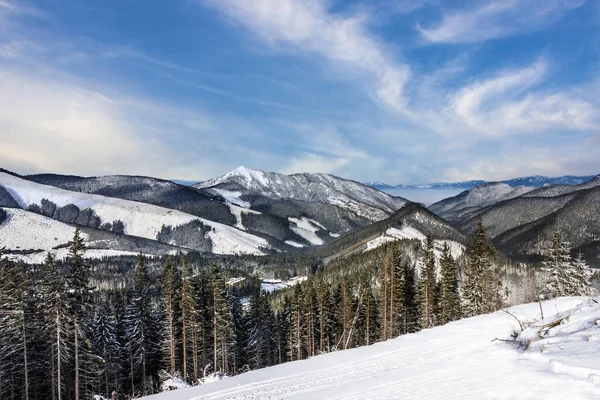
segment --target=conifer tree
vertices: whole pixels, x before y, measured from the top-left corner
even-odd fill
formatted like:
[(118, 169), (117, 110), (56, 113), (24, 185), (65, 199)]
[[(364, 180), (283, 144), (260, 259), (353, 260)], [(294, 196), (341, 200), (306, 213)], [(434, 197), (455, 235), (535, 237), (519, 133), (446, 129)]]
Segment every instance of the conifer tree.
[(493, 259), (496, 253), (486, 237), (484, 228), (481, 219), (471, 240), (465, 274), (465, 279), (462, 287), (462, 291), (464, 306), (463, 310), (465, 316), (473, 316), (494, 311), (497, 306), (496, 298), (497, 300), (498, 285), (497, 281), (494, 277), (495, 273), (492, 268)]
[(221, 277), (218, 267), (213, 267), (211, 273), (210, 287), (211, 296), (212, 329), (213, 349), (213, 367), (215, 372), (219, 371), (226, 374), (228, 373), (228, 356), (231, 346), (233, 334), (233, 329), (231, 320), (231, 316), (227, 301), (227, 293), (225, 285)]
[(589, 296), (593, 293), (590, 284), (590, 280), (593, 274), (591, 270), (583, 257), (582, 253), (578, 253), (578, 256), (573, 260), (573, 264), (572, 268), (574, 272), (575, 281), (574, 290), (572, 294), (575, 296)]
[(290, 347), (291, 323), (292, 304), (289, 296), (285, 296), (281, 309), (276, 313), (277, 345), (277, 358), (279, 364), (290, 360), (291, 351)]
[(91, 314), (92, 302), (91, 294), (93, 289), (90, 285), (90, 272), (89, 267), (83, 259), (86, 248), (84, 239), (81, 235), (79, 228), (76, 228), (73, 239), (69, 248), (68, 261), (69, 271), (67, 279), (67, 283), (70, 300), (69, 308), (72, 324), (73, 349), (74, 365), (74, 396), (75, 400), (79, 400), (82, 396), (86, 396), (85, 389), (85, 381), (90, 380), (91, 366), (91, 349), (89, 339), (91, 335), (88, 322)]
[(440, 282), (440, 299), (439, 303), (440, 321), (441, 325), (460, 318), (461, 314), (460, 303), (460, 298), (458, 282), (458, 273), (456, 264), (450, 252), (450, 249), (446, 241), (444, 242), (440, 262), (441, 277)]
[(408, 263), (404, 263), (403, 274), (403, 291), (404, 299), (403, 306), (405, 311), (402, 320), (402, 333), (408, 333), (417, 331), (418, 327), (418, 316), (417, 289), (417, 284), (415, 275), (416, 267), (407, 262)]
[(247, 369), (248, 363), (246, 348), (248, 341), (248, 328), (244, 314), (243, 306), (240, 297), (231, 290), (228, 297), (228, 302), (231, 313), (231, 320), (233, 328), (233, 335), (236, 339), (230, 354), (231, 371), (234, 375)]
[(177, 371), (180, 361), (178, 355), (178, 346), (180, 330), (178, 321), (180, 317), (179, 303), (180, 285), (180, 278), (177, 270), (171, 257), (169, 257), (166, 262), (163, 273), (162, 302), (165, 321), (164, 334), (164, 342), (165, 360), (169, 371), (172, 375)]
[(435, 322), (435, 306), (434, 297), (436, 282), (435, 260), (434, 249), (434, 242), (431, 236), (428, 236), (423, 245), (423, 254), (421, 264), (417, 297), (419, 306), (419, 323), (422, 328), (428, 328), (434, 326)]
[(61, 274), (57, 263), (53, 254), (48, 252), (43, 265), (43, 272), (42, 303), (46, 310), (45, 330), (52, 339), (50, 350), (52, 360), (51, 365), (51, 371), (52, 397), (57, 400), (61, 400), (66, 389), (64, 386), (65, 376), (65, 365), (71, 354), (70, 349), (67, 345), (70, 319), (69, 308), (69, 297), (65, 280)]
[(570, 253), (570, 244), (563, 240), (563, 234), (557, 229), (554, 233), (552, 239), (549, 244), (544, 250), (546, 258), (543, 262), (543, 268), (547, 281), (546, 290), (550, 295), (559, 296), (568, 296), (575, 292), (575, 288), (577, 285), (575, 268)]
[(99, 355), (102, 360), (102, 367), (100, 371), (98, 388), (100, 388), (102, 393), (108, 398), (113, 391), (117, 391), (119, 387), (118, 383), (120, 372), (119, 358), (120, 354), (116, 334), (116, 321), (113, 315), (106, 309), (98, 309), (92, 325), (92, 348), (95, 354)]
[(198, 366), (198, 342), (197, 338), (198, 328), (197, 324), (198, 318), (198, 304), (197, 304), (195, 283), (190, 268), (184, 255), (181, 255), (181, 262), (182, 266), (181, 293), (179, 297), (181, 304), (181, 322), (182, 344), (182, 363), (183, 369), (182, 371), (184, 379), (189, 379), (190, 375), (194, 377), (194, 381), (197, 381), (199, 373)]

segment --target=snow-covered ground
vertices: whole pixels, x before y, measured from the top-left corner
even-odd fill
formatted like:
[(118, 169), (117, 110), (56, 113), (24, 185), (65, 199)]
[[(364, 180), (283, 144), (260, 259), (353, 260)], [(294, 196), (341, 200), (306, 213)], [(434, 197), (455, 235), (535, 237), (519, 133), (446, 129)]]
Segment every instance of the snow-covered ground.
[[(600, 319), (600, 306), (592, 301), (578, 307), (584, 298), (561, 298), (543, 303), (544, 313), (548, 315), (566, 311), (565, 315), (571, 315), (563, 324), (550, 330), (546, 338), (532, 343), (527, 351), (513, 343), (494, 341), (495, 338), (510, 339), (512, 331), (519, 327), (517, 321), (507, 313), (501, 312), (470, 318), (370, 346), (332, 353), (247, 373), (221, 381), (197, 387), (149, 396), (147, 400), (230, 399), (401, 399), (405, 400), (416, 399), (600, 399), (600, 374), (598, 361), (600, 354), (600, 327), (596, 324)], [(541, 318), (538, 303), (512, 307), (509, 311), (523, 321)], [(556, 320), (556, 315), (543, 321)]]
[(303, 238), (309, 242), (314, 245), (321, 245), (325, 242), (315, 233), (320, 230), (326, 230), (323, 226), (316, 221), (305, 217), (297, 218), (289, 217), (290, 225), (290, 229)]
[(307, 276), (299, 276), (290, 279), (290, 280), (266, 279), (261, 280), (261, 290), (269, 293), (287, 288), (292, 287), (301, 282), (307, 280)]
[[(367, 243), (367, 247), (365, 251), (371, 250), (381, 246), (386, 243), (401, 239), (414, 239), (422, 241), (426, 239), (426, 237), (423, 233), (416, 229), (408, 226), (404, 226), (400, 229), (392, 227), (387, 229), (385, 233)], [(437, 259), (441, 258), (441, 249), (445, 241), (449, 245), (450, 251), (452, 255), (455, 259), (463, 253), (465, 249), (463, 245), (457, 242), (453, 241), (434, 240), (434, 252)]]
[(49, 200), (59, 207), (74, 203), (80, 210), (91, 208), (100, 218), (102, 222), (112, 222), (118, 219), (124, 223), (125, 234), (156, 240), (158, 234), (164, 225), (174, 227), (198, 220), (213, 229), (207, 234), (213, 242), (213, 252), (219, 254), (263, 254), (260, 248), (270, 248), (268, 242), (264, 239), (223, 224), (203, 219), (183, 212), (144, 203), (85, 193), (69, 191), (52, 186), (39, 184), (5, 173), (0, 173), (0, 183), (23, 208), (27, 208), (31, 204), (40, 204), (43, 199)]
[[(58, 259), (64, 259), (68, 254), (68, 248), (61, 248), (57, 250), (51, 250), (56, 246), (68, 244), (73, 238), (75, 227), (38, 214), (19, 209), (5, 208), (8, 217), (0, 226), (0, 248), (5, 248), (11, 250), (43, 250), (45, 251), (29, 254), (9, 254), (5, 257), (14, 260), (23, 261), (29, 263), (42, 263), (48, 251), (52, 251)], [(132, 252), (104, 249), (95, 249), (86, 251), (85, 258), (100, 258), (105, 256), (134, 255), (138, 253)], [(82, 237), (87, 240), (88, 234), (82, 233)]]

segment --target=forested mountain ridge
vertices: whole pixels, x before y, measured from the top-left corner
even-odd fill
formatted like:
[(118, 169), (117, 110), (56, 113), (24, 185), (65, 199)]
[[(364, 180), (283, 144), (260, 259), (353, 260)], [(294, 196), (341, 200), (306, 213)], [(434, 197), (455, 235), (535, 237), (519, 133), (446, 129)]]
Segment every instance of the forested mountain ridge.
[(321, 225), (328, 233), (339, 234), (386, 218), (407, 203), (406, 199), (392, 196), (356, 182), (327, 174), (296, 174), (288, 175), (240, 167), (222, 176), (200, 183), (193, 186), (222, 196), (229, 202), (283, 218), (306, 216)]
[[(109, 231), (116, 234), (142, 238), (186, 249), (219, 254), (263, 254), (270, 251), (271, 246), (267, 240), (227, 225), (197, 217), (180, 211), (129, 200), (71, 191), (33, 182), (12, 174), (0, 172), (0, 184), (21, 208), (68, 224)], [(3, 224), (12, 224), (10, 218)]]
[[(21, 208), (67, 224), (77, 225), (97, 237), (107, 236), (99, 230), (113, 232), (111, 240), (98, 241), (94, 246), (108, 247), (110, 243), (122, 251), (142, 251), (148, 254), (164, 254), (163, 243), (180, 250), (222, 254), (239, 253), (259, 254), (321, 245), (348, 231), (387, 217), (403, 205), (406, 200), (387, 195), (355, 182), (323, 174), (306, 174), (292, 176), (254, 171), (238, 168), (225, 176), (217, 179), (219, 188), (190, 187), (155, 178), (135, 176), (80, 177), (51, 174), (30, 175), (25, 177), (3, 170), (0, 174), (0, 207)], [(228, 181), (234, 176), (260, 176), (261, 183), (267, 177), (276, 177), (267, 184), (238, 193), (226, 189), (238, 183)], [(39, 261), (42, 256), (39, 247), (16, 246), (8, 249), (18, 251), (36, 251), (38, 255), (30, 258)], [(122, 235), (142, 238), (138, 245), (129, 248), (130, 240), (123, 240)], [(145, 222), (154, 221), (152, 229), (136, 229)], [(223, 232), (215, 244), (213, 235), (218, 234), (212, 225)], [(281, 182), (286, 180), (296, 182), (284, 189)], [(27, 213), (19, 215), (21, 219), (26, 218)], [(238, 199), (238, 195), (250, 201)], [(57, 201), (57, 190), (61, 193)], [(12, 231), (15, 227), (4, 227)]]
[(550, 185), (538, 188), (508, 188), (499, 184), (485, 184), (430, 206), (430, 210), (451, 221), (463, 232), (468, 234), (473, 232), (478, 221), (482, 221), (486, 231), (498, 249), (511, 257), (522, 260), (539, 259), (540, 249), (544, 242), (548, 240), (557, 229), (564, 232), (566, 240), (572, 243), (575, 252), (582, 251), (586, 259), (594, 266), (599, 266), (600, 240), (600, 175), (588, 181), (577, 185)]

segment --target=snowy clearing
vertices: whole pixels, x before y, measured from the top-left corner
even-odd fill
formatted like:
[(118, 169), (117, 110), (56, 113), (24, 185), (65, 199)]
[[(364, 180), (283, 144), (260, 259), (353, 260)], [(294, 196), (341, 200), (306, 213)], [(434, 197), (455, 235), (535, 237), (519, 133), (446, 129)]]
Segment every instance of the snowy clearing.
[[(562, 298), (542, 303), (546, 314), (566, 311), (572, 315), (570, 322), (552, 332), (547, 340), (554, 342), (542, 351), (532, 346), (528, 352), (518, 348), (515, 344), (492, 340), (496, 338), (510, 339), (510, 335), (518, 325), (516, 320), (506, 313), (500, 312), (471, 318), (368, 346), (319, 356), (247, 373), (207, 385), (145, 397), (154, 400), (228, 399), (431, 399), (597, 399), (600, 395), (600, 381), (596, 372), (600, 341), (594, 341), (600, 332), (595, 322), (600, 319), (600, 308), (597, 303), (589, 302), (584, 306), (573, 309), (586, 299), (580, 298)], [(523, 320), (540, 318), (538, 303), (512, 307), (509, 311)]]
[(299, 276), (286, 281), (275, 279), (265, 279), (261, 280), (261, 290), (269, 293), (291, 287), (295, 286), (295, 285), (308, 279), (308, 276)]
[(219, 254), (263, 254), (260, 248), (270, 248), (268, 242), (264, 239), (223, 224), (207, 220), (182, 212), (149, 204), (97, 195), (70, 191), (51, 186), (39, 184), (4, 173), (0, 173), (0, 183), (23, 208), (27, 208), (30, 204), (40, 204), (42, 199), (48, 200), (60, 207), (70, 204), (75, 204), (81, 210), (88, 208), (92, 209), (100, 218), (104, 222), (112, 222), (118, 220), (123, 221), (125, 234), (156, 240), (158, 234), (164, 225), (174, 227), (198, 220), (213, 229), (207, 234), (213, 242), (213, 252)]
[(320, 230), (324, 230), (323, 226), (317, 222), (311, 219), (305, 217), (297, 218), (289, 217), (290, 225), (290, 229), (313, 245), (321, 245), (325, 242), (315, 233)]
[[(7, 219), (0, 226), (0, 248), (4, 247), (11, 250), (49, 250), (56, 246), (65, 244), (72, 240), (75, 231), (75, 227), (69, 225), (38, 214), (19, 209), (4, 208), (7, 214)], [(88, 235), (81, 234), (86, 240)]]
[[(43, 250), (45, 251), (29, 254), (7, 254), (6, 257), (12, 260), (30, 263), (42, 263), (48, 251), (52, 251), (58, 260), (66, 258), (68, 254), (68, 248), (52, 249), (56, 246), (68, 244), (72, 239), (75, 231), (75, 227), (49, 218), (35, 213), (19, 209), (4, 208), (7, 214), (7, 219), (0, 226), (0, 248), (4, 247), (9, 250)], [(100, 258), (109, 256), (138, 255), (136, 252), (105, 249), (90, 249), (83, 254), (87, 258)], [(87, 240), (89, 235), (82, 232), (81, 236)]]
[[(376, 248), (393, 241), (401, 239), (414, 239), (422, 241), (426, 239), (426, 236), (417, 229), (408, 226), (404, 226), (400, 229), (394, 227), (388, 228), (384, 234), (368, 242), (365, 252)], [(452, 255), (455, 259), (461, 255), (465, 249), (464, 246), (457, 242), (448, 240), (447, 241), (441, 240), (434, 240), (434, 252), (437, 259), (441, 258), (441, 249), (445, 241), (448, 245)]]

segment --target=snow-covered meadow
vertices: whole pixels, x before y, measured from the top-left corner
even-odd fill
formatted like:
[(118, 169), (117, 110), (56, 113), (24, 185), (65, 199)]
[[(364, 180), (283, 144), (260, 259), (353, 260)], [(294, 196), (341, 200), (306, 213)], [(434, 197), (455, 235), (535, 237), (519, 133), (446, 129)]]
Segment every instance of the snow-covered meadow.
[[(597, 364), (600, 353), (600, 306), (597, 301), (580, 298), (560, 298), (542, 303), (546, 318), (541, 322), (540, 306), (536, 303), (513, 307), (508, 310), (512, 315), (502, 311), (458, 321), (370, 346), (332, 353), (250, 372), (217, 382), (146, 397), (147, 400), (236, 399), (428, 399), (600, 399), (600, 369)], [(515, 316), (527, 329), (513, 343), (494, 339), (513, 340), (513, 333), (521, 330)]]

